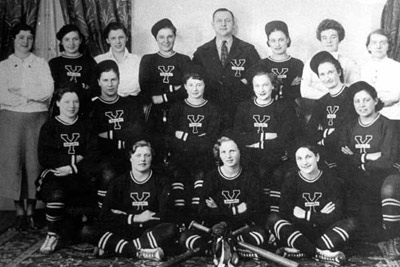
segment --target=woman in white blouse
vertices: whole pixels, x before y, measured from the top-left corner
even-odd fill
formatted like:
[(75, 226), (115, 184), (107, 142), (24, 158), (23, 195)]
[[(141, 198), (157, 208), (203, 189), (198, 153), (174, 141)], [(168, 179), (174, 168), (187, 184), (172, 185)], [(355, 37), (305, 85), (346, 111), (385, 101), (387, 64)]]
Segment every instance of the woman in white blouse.
[(54, 89), (52, 77), (47, 62), (31, 53), (34, 40), (34, 30), (28, 25), (21, 24), (14, 27), (11, 32), (11, 39), (14, 46), (14, 53), (0, 63), (0, 145), (2, 153), (0, 153), (0, 197), (14, 199), (17, 215), (16, 229), (21, 230), (27, 227), (31, 229), (36, 228), (33, 218), (36, 201), (34, 197), (36, 193), (34, 183), (41, 170), (38, 160), (37, 153), (38, 137), (40, 129), (47, 117), (48, 103)]

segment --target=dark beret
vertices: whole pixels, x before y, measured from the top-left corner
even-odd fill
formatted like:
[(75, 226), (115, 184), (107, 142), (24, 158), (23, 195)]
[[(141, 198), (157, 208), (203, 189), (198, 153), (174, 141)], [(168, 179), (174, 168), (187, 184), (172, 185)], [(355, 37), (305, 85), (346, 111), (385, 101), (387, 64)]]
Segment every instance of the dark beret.
[(289, 36), (288, 27), (286, 23), (282, 21), (276, 20), (277, 21), (272, 21), (268, 22), (265, 26), (265, 31), (267, 36), (269, 36), (272, 32), (277, 30), (280, 31), (282, 31), (289, 39)]
[(152, 35), (156, 38), (157, 35), (160, 29), (167, 28), (171, 28), (175, 29), (174, 25), (172, 23), (169, 19), (165, 18), (155, 23), (151, 29), (151, 31)]
[(76, 31), (81, 37), (81, 33), (79, 29), (76, 25), (70, 24), (66, 24), (68, 25), (65, 25), (57, 32), (56, 37), (60, 42), (64, 36), (70, 32)]
[(321, 51), (319, 52), (313, 56), (310, 62), (310, 67), (312, 71), (318, 75), (318, 68), (322, 61), (323, 62), (329, 61), (332, 62), (338, 62), (332, 55), (332, 54), (326, 51)]

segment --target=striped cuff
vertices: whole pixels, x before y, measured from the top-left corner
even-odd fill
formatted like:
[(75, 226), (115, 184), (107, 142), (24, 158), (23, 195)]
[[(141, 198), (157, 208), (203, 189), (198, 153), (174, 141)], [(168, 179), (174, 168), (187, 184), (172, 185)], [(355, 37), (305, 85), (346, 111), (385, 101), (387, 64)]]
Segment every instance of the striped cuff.
[(110, 130), (108, 133), (108, 139), (112, 140), (113, 138), (113, 130)]
[(186, 141), (188, 137), (188, 133), (184, 133), (182, 137), (182, 140), (185, 141)]
[(168, 102), (168, 99), (166, 94), (163, 94), (162, 96), (163, 100), (165, 103)]
[(311, 211), (306, 211), (306, 216), (305, 216), (307, 221), (310, 221), (311, 215)]

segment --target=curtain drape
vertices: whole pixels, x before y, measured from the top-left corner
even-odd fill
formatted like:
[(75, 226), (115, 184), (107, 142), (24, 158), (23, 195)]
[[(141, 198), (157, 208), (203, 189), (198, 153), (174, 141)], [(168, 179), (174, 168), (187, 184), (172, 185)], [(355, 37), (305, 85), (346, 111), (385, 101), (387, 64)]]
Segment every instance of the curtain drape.
[[(77, 25), (87, 39), (90, 54), (93, 56), (106, 52), (108, 50), (108, 46), (103, 35), (104, 28), (111, 22), (120, 22), (124, 24), (130, 34), (131, 30), (131, 0), (61, 0), (61, 5), (63, 13), (64, 19), (67, 23), (71, 23)], [(130, 47), (131, 37), (129, 37), (126, 45), (129, 50)]]
[(390, 34), (392, 40), (392, 44), (391, 49), (388, 55), (391, 58), (395, 60), (400, 61), (400, 0), (388, 0), (385, 5), (382, 13), (381, 22), (381, 26), (384, 30)]
[(10, 29), (17, 24), (21, 23), (25, 23), (34, 28), (35, 28), (37, 19), (38, 11), (40, 0), (0, 0), (0, 60), (6, 59), (11, 52), (12, 52), (13, 46), (10, 39)]

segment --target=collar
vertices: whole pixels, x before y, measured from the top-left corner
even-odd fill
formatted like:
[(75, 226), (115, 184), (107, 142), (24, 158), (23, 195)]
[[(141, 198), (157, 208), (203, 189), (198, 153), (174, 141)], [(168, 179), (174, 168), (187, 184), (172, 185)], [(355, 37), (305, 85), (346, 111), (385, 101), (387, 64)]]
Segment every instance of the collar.
[(33, 62), (35, 58), (35, 55), (32, 53), (30, 53), (28, 57), (24, 59), (21, 59), (13, 54), (12, 53), (9, 57), (13, 62), (17, 64), (28, 63), (28, 64)]
[(337, 51), (335, 52), (330, 52), (331, 56), (332, 55), (337, 61), (339, 57), (339, 52)]
[(233, 36), (229, 37), (231, 38), (225, 39), (219, 39), (217, 36), (215, 40), (216, 40), (216, 45), (218, 49), (219, 50), (220, 50), (222, 46), (222, 42), (225, 41), (227, 41), (226, 46), (227, 44), (228, 50), (229, 51), (233, 43)]
[[(109, 53), (109, 58), (117, 62), (118, 62), (114, 56), (112, 50), (111, 46), (110, 48)], [(123, 58), (124, 60), (128, 57), (129, 53), (128, 49), (125, 47), (124, 54)]]

